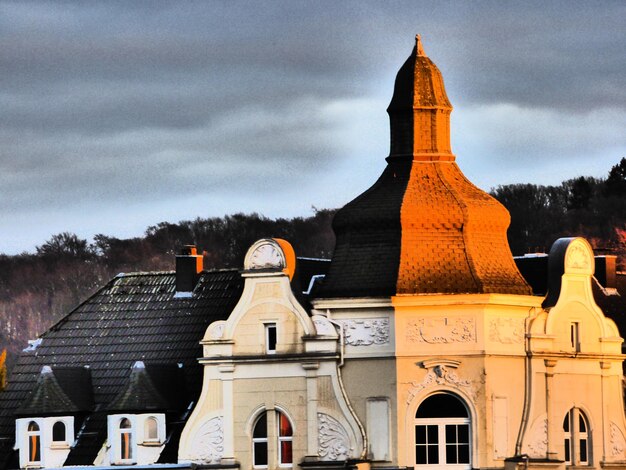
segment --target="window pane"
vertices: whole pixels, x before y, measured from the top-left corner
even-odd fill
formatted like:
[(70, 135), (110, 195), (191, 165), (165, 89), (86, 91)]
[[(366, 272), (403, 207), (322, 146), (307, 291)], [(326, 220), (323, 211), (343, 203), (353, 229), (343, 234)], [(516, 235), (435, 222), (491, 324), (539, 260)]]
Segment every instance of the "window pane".
[(277, 412), (279, 424), (279, 436), (283, 437), (288, 436), (292, 436), (293, 434), (291, 424), (289, 420), (283, 413)]
[(458, 417), (462, 417), (469, 418), (468, 412), (463, 402), (453, 395), (451, 394), (439, 393), (429, 397), (421, 403), (416, 413), (416, 418)]
[(588, 462), (587, 461), (587, 440), (585, 439), (580, 439), (580, 461), (584, 463)]
[(438, 450), (439, 450), (437, 445), (429, 445), (428, 448), (428, 464), (438, 464), (439, 462), (439, 455)]
[(582, 413), (579, 413), (579, 431), (582, 432), (586, 432), (586, 424), (583, 416)]
[(29, 439), (29, 462), (38, 462), (41, 460), (40, 451), (40, 435), (32, 435)]
[(570, 454), (570, 441), (569, 439), (565, 439), (564, 445), (565, 451), (565, 460), (566, 462), (570, 462), (571, 461)]
[(456, 425), (446, 425), (445, 428), (445, 435), (446, 443), (450, 444), (451, 443), (456, 443), (457, 441)]
[(264, 412), (258, 419), (255, 425), (253, 433), (254, 438), (267, 438), (267, 421), (266, 412)]
[(563, 429), (565, 432), (569, 432), (569, 412), (565, 417), (563, 423)]
[(447, 445), (446, 446), (446, 463), (449, 464), (454, 464), (458, 463), (457, 460), (457, 448), (455, 444), (449, 444)]
[(158, 430), (157, 421), (154, 417), (150, 417), (146, 420), (145, 425), (145, 438), (150, 440), (154, 440), (158, 439)]
[(268, 451), (267, 442), (256, 442), (253, 444), (254, 448), (254, 466), (266, 466), (268, 461)]
[(470, 458), (469, 445), (462, 444), (464, 445), (458, 445), (458, 462), (456, 463), (463, 464), (469, 464), (470, 462)]
[(458, 432), (458, 438), (457, 442), (469, 444), (469, 425), (459, 425), (457, 426)]
[(64, 423), (60, 421), (58, 421), (54, 423), (52, 431), (53, 437), (53, 441), (58, 442), (64, 442), (66, 439), (66, 428)]
[(120, 456), (122, 460), (128, 460), (132, 459), (131, 433), (127, 431), (123, 431), (120, 435), (121, 440), (120, 445), (121, 443), (121, 449)]
[(416, 464), (427, 464), (426, 447), (425, 445), (417, 445), (416, 448)]
[(290, 441), (283, 441), (280, 443), (281, 457), (281, 464), (291, 464), (292, 462), (292, 442)]
[(426, 442), (426, 426), (422, 425), (416, 425), (415, 427), (416, 439), (416, 444), (425, 444)]
[(438, 426), (436, 425), (429, 425), (427, 426), (428, 438), (428, 443), (430, 444), (434, 444), (438, 443)]
[(121, 420), (120, 424), (120, 428), (123, 429), (129, 429), (131, 428), (131, 424), (129, 420), (126, 418), (125, 418)]
[(39, 431), (40, 429), (37, 423), (33, 421), (30, 421), (28, 425), (28, 431)]

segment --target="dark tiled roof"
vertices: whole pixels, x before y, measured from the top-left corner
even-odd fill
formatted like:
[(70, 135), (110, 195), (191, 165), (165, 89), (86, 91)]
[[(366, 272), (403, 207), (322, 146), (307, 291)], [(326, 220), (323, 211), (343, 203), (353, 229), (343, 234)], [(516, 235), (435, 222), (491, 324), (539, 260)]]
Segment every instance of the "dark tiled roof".
[(411, 171), (411, 162), (391, 160), (381, 176), (372, 187), (337, 212), (332, 224), (336, 235), (336, 244), (329, 271), (318, 293), (318, 297), (339, 297), (386, 296), (395, 295), (397, 277), (400, 259), (401, 239), (400, 209)]
[[(38, 379), (37, 384), (33, 391), (27, 395), (21, 405), (15, 412), (15, 416), (28, 417), (75, 414), (81, 410), (77, 404), (69, 397), (67, 391), (72, 390), (72, 384), (67, 381), (58, 380), (54, 371), (48, 366), (44, 366)], [(92, 395), (91, 384), (89, 380), (89, 387), (82, 387), (84, 385), (80, 379), (81, 376), (80, 371), (77, 375), (78, 381), (74, 386), (80, 388), (88, 397)], [(81, 400), (83, 405), (89, 400)], [(68, 378), (71, 374), (66, 374), (64, 378)], [(64, 382), (65, 388), (60, 384)], [(78, 370), (84, 370), (84, 368), (78, 368)], [(84, 412), (87, 408), (82, 408)]]
[(170, 272), (126, 274), (116, 277), (42, 336), (42, 342), (36, 349), (22, 353), (13, 370), (6, 390), (0, 394), (0, 468), (6, 468), (7, 463), (14, 458), (15, 411), (35, 387), (43, 365), (50, 365), (57, 374), (57, 368), (90, 366), (96, 412), (86, 414), (86, 420), (81, 419), (77, 445), (70, 453), (66, 464), (85, 465), (92, 463), (106, 436), (106, 408), (127, 384), (132, 365), (137, 361), (165, 364), (182, 364), (185, 385), (191, 399), (197, 399), (201, 387), (202, 371), (196, 359), (203, 354), (199, 343), (208, 325), (215, 320), (226, 319), (239, 299), (243, 285), (241, 277), (236, 270), (202, 272), (192, 298), (175, 298), (175, 274)]
[(182, 374), (182, 369), (175, 364), (167, 365), (148, 365), (138, 361), (131, 370), (128, 382), (106, 409), (110, 412), (127, 412), (131, 411), (139, 413), (150, 411), (164, 412), (169, 411), (178, 411), (188, 404), (185, 398), (184, 381)]

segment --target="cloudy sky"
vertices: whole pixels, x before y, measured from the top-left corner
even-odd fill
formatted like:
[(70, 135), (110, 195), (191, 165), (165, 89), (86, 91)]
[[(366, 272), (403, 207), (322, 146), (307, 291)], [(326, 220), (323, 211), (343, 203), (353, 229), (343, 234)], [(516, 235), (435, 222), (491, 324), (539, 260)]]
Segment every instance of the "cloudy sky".
[(395, 73), (410, 53), (416, 32), (421, 34), (426, 52), (442, 70), (452, 105), (452, 147), (463, 172), (486, 191), (499, 184), (522, 182), (553, 184), (581, 175), (604, 176), (626, 153), (626, 2), (592, 1), (510, 2), (386, 1), (100, 1), (14, 2), (0, 0), (0, 253), (29, 252), (56, 233), (68, 230), (88, 239), (98, 232), (123, 238), (142, 234), (149, 224), (252, 211), (272, 217), (312, 214), (312, 208), (340, 207), (371, 185), (382, 171), (388, 151), (388, 120), (385, 110), (391, 96)]

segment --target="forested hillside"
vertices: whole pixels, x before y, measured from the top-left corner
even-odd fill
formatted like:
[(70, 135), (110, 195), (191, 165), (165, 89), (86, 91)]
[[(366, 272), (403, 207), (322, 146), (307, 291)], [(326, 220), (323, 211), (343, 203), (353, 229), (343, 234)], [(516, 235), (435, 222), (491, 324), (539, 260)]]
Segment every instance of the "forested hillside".
[[(298, 256), (330, 258), (335, 240), (330, 224), (336, 210), (317, 210), (311, 218), (271, 219), (255, 214), (248, 215), (240, 214), (172, 223), (164, 222), (148, 228), (143, 237), (120, 239), (102, 234), (96, 235), (92, 244), (70, 233), (54, 235), (34, 252), (14, 256), (0, 255), (0, 354), (5, 346), (8, 352), (7, 361), (9, 367), (19, 351), (27, 346), (27, 340), (34, 338), (119, 272), (170, 270), (174, 268), (174, 255), (183, 244), (195, 244), (204, 252), (204, 268), (241, 267), (245, 253), (253, 242), (262, 237), (280, 237), (292, 242)], [(626, 157), (603, 179), (581, 177), (566, 181), (558, 186), (542, 186), (530, 184), (519, 184), (500, 186), (492, 190), (492, 194), (508, 208), (511, 214), (511, 224), (508, 235), (511, 248), (515, 255), (538, 251), (547, 252), (553, 241), (562, 236), (583, 236), (589, 240), (598, 254), (618, 254), (618, 269), (626, 271)]]
[(569, 236), (582, 236), (589, 240), (597, 254), (618, 254), (618, 269), (626, 270), (625, 262), (626, 258), (626, 158), (622, 158), (620, 162), (611, 169), (607, 178), (601, 179), (583, 176), (563, 182), (560, 186), (543, 186), (531, 184), (519, 184), (500, 186), (492, 190), (491, 194), (507, 207), (511, 215), (511, 223), (508, 233), (509, 242), (514, 255), (521, 255), (528, 252), (548, 252), (553, 241), (560, 237)]

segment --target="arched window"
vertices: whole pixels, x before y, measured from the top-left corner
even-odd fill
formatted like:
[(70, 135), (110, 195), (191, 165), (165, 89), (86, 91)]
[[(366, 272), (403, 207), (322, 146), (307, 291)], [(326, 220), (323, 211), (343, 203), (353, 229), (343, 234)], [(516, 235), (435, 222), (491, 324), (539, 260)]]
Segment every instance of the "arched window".
[[(252, 430), (253, 464), (254, 468), (283, 467), (292, 467), (293, 463), (293, 427), (289, 419), (286, 414), (278, 410), (265, 411), (257, 417)], [(271, 428), (272, 432), (268, 432)]]
[(158, 423), (156, 417), (149, 417), (145, 420), (144, 429), (144, 440), (149, 441), (158, 441)]
[(66, 426), (64, 422), (60, 421), (56, 421), (52, 428), (52, 439), (54, 443), (62, 442), (66, 442)]
[(276, 414), (278, 425), (278, 460), (280, 466), (287, 466), (291, 467), (293, 462), (292, 451), (293, 431), (291, 423), (285, 414), (277, 410)]
[(39, 425), (34, 421), (30, 421), (27, 428), (28, 446), (28, 463), (39, 463), (41, 460), (41, 433)]
[(119, 428), (120, 432), (120, 460), (130, 460), (133, 458), (132, 451), (132, 425), (129, 419), (123, 418), (120, 422)]
[(468, 411), (464, 403), (454, 395), (446, 393), (438, 393), (427, 398), (418, 407), (415, 418), (415, 465), (454, 465), (458, 468), (471, 468), (471, 448), (470, 419)]
[(589, 452), (590, 446), (590, 436), (588, 422), (583, 412), (577, 408), (572, 408), (566, 415), (563, 422), (564, 442), (564, 459), (566, 464), (575, 465), (588, 465), (590, 462)]
[(267, 412), (263, 412), (257, 419), (254, 425), (252, 437), (253, 447), (253, 464), (255, 468), (267, 468), (268, 462), (268, 444), (267, 421)]

